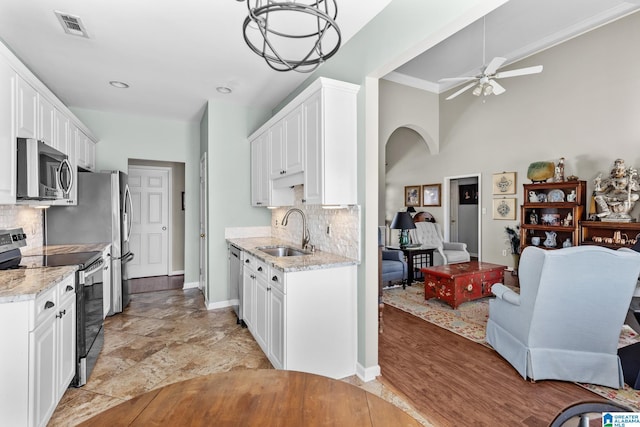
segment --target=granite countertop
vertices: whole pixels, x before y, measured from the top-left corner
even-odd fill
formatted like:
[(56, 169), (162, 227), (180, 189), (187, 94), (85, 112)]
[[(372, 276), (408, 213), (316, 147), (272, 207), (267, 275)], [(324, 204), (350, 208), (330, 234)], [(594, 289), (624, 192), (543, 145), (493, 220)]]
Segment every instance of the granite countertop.
[(60, 254), (102, 251), (111, 243), (93, 243), (91, 244), (69, 244), (49, 245), (32, 248), (22, 252), (22, 256), (54, 255)]
[(33, 300), (42, 292), (47, 290), (56, 285), (70, 275), (74, 274), (78, 267), (76, 266), (64, 266), (60, 267), (47, 267), (23, 269), (15, 269), (0, 271), (0, 303), (8, 303), (22, 301)]
[(308, 255), (285, 257), (277, 257), (269, 255), (257, 249), (257, 247), (282, 245), (298, 248), (298, 246), (282, 240), (270, 237), (258, 237), (254, 238), (247, 238), (227, 239), (227, 241), (272, 266), (285, 272), (289, 272), (309, 270), (340, 267), (345, 266), (356, 265), (357, 261), (353, 259), (322, 251), (317, 251)]

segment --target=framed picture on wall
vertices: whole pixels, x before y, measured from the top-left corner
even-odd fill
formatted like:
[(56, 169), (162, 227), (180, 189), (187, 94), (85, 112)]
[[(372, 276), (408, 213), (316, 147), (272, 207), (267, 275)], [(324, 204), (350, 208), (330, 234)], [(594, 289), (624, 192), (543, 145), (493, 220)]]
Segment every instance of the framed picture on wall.
[(459, 185), (459, 204), (464, 205), (478, 205), (478, 195), (477, 191), (478, 189), (477, 184), (469, 184), (465, 185)]
[(499, 199), (493, 199), (493, 219), (502, 220), (516, 220), (516, 198), (501, 198)]
[(441, 184), (430, 184), (422, 186), (422, 206), (441, 206)]
[(419, 185), (415, 186), (404, 186), (405, 192), (405, 206), (410, 207), (408, 206), (419, 207), (421, 200), (420, 197), (420, 186)]
[(492, 185), (493, 193), (494, 195), (507, 194), (516, 194), (516, 172), (504, 172), (493, 174)]

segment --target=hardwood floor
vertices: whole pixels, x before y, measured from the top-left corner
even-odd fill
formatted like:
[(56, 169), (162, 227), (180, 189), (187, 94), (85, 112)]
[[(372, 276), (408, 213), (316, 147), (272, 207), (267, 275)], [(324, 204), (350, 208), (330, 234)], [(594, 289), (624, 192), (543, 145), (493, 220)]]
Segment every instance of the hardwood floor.
[(558, 413), (567, 406), (582, 401), (606, 401), (600, 397), (570, 382), (544, 381), (533, 383), (526, 381), (503, 359), (492, 349), (473, 342), (419, 318), (387, 305), (384, 309), (384, 332), (380, 334), (379, 349), (379, 360), (383, 380), (405, 396), (414, 407), (436, 426), (548, 426)]

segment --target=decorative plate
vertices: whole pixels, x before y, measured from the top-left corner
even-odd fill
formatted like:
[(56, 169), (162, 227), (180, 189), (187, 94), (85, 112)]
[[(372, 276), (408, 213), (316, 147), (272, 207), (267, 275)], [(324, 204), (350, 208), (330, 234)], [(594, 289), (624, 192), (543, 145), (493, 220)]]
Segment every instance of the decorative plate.
[(563, 191), (558, 189), (553, 189), (555, 190), (551, 190), (548, 194), (548, 201), (551, 202), (564, 202), (565, 196), (565, 195)]

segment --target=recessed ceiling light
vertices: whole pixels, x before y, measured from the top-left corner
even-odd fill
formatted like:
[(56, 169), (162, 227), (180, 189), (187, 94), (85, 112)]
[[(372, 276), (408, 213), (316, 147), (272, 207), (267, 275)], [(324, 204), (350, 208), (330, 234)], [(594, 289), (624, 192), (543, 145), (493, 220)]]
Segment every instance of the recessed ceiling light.
[(228, 87), (220, 86), (216, 88), (217, 91), (222, 94), (230, 94), (232, 91), (232, 89)]
[(123, 83), (125, 82), (115, 81), (111, 81), (108, 83), (114, 87), (124, 89), (129, 88), (129, 84)]

